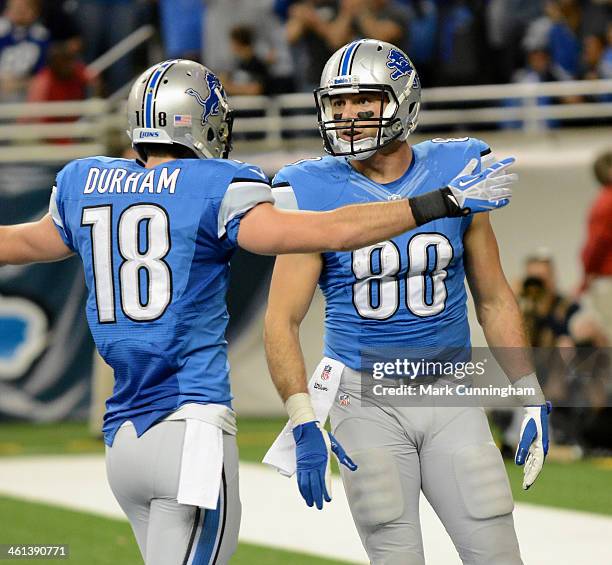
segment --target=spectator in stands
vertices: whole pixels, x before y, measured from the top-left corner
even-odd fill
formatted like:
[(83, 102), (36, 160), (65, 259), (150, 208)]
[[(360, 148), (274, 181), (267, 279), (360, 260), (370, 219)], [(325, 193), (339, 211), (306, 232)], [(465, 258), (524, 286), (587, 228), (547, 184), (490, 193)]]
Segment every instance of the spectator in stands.
[(559, 341), (569, 336), (568, 321), (576, 309), (572, 301), (558, 291), (553, 259), (548, 250), (540, 250), (535, 254), (528, 257), (525, 262), (525, 273), (518, 290), (518, 302), (524, 317), (527, 334), (532, 347), (553, 347), (559, 345)]
[[(612, 78), (612, 75), (607, 74), (612, 70), (606, 66), (604, 58), (606, 43), (605, 37), (593, 34), (584, 37), (582, 51), (580, 79), (585, 80), (594, 80)], [(584, 103), (601, 102), (612, 102), (612, 93), (608, 93), (588, 96), (576, 96), (572, 98), (572, 102)], [(590, 123), (587, 119), (586, 124)]]
[(164, 53), (167, 58), (184, 58), (199, 61), (202, 49), (202, 32), (201, 25), (204, 6), (201, 0), (159, 0), (159, 12)]
[(605, 79), (612, 79), (612, 21), (608, 24), (607, 31), (607, 45), (604, 51), (602, 58), (602, 71)]
[(412, 11), (406, 41), (408, 55), (417, 67), (421, 84), (426, 87), (434, 84), (435, 62), (438, 26), (438, 10), (434, 0), (415, 0), (412, 6)]
[(528, 50), (545, 46), (550, 53), (553, 65), (560, 68), (571, 77), (577, 77), (579, 70), (580, 46), (577, 34), (580, 23), (580, 8), (575, 0), (548, 0), (545, 4), (545, 16), (534, 21), (530, 24), (523, 42), (524, 47)]
[[(527, 51), (527, 63), (525, 67), (516, 71), (513, 77), (513, 82), (526, 83), (532, 83), (570, 80), (572, 77), (559, 66), (553, 63), (550, 53), (546, 47), (536, 47)], [(547, 97), (538, 101), (541, 103), (550, 103), (550, 99)]]
[(239, 26), (232, 29), (230, 34), (231, 40), (231, 51), (236, 59), (233, 70), (228, 75), (222, 75), (222, 81), (229, 95), (260, 95), (269, 93), (270, 74), (266, 64), (256, 56), (254, 48), (254, 33), (251, 27), (245, 26)]
[(282, 22), (286, 22), (289, 16), (289, 7), (297, 0), (274, 0), (273, 8), (275, 12)]
[[(531, 48), (527, 54), (527, 63), (525, 67), (515, 72), (513, 76), (513, 82), (522, 83), (533, 83), (569, 80), (572, 78), (560, 67), (553, 64), (549, 51), (545, 46)], [(538, 96), (536, 102), (539, 105), (544, 105), (555, 104), (560, 102), (559, 98), (548, 96)], [(553, 128), (558, 127), (559, 123), (556, 119), (549, 119), (542, 122), (541, 126), (544, 128)], [(502, 126), (508, 128), (516, 128), (521, 127), (522, 123), (518, 121), (505, 121)], [(510, 107), (520, 106), (522, 102), (516, 99), (508, 99), (503, 104)]]
[[(143, 24), (141, 7), (145, 4), (136, 0), (78, 0), (78, 9), (77, 13), (82, 35), (85, 39), (85, 61), (90, 63), (113, 47)], [(107, 93), (113, 93), (134, 79), (135, 72), (134, 63), (134, 53), (132, 50), (113, 64), (103, 75)]]
[(581, 71), (579, 78), (586, 80), (593, 80), (605, 78), (604, 71), (603, 58), (605, 47), (605, 39), (597, 35), (589, 35), (583, 38), (582, 59)]
[(75, 53), (81, 53), (83, 49), (83, 43), (76, 15), (76, 3), (71, 0), (41, 1), (41, 22), (49, 31), (52, 42), (64, 42), (67, 49)]
[(511, 81), (514, 72), (524, 64), (524, 52), (521, 45), (526, 30), (529, 24), (543, 15), (543, 2), (531, 0), (489, 0), (486, 6), (486, 30), (489, 55), (488, 60), (489, 71), (493, 81), (497, 83), (507, 83)]
[[(74, 46), (70, 41), (53, 43), (48, 50), (47, 65), (36, 74), (29, 83), (27, 102), (40, 102), (81, 100), (86, 98), (89, 86), (96, 87), (99, 91), (99, 81), (87, 71), (85, 66), (74, 51)], [(76, 121), (78, 116), (67, 116), (63, 117), (50, 117), (38, 118), (34, 120), (26, 118), (25, 121), (32, 122), (58, 123)], [(57, 144), (63, 144), (72, 142), (69, 138), (54, 138), (50, 141)]]
[(612, 19), (612, 2), (609, 0), (587, 0), (581, 4), (581, 12), (580, 35), (582, 37), (589, 35), (596, 35), (605, 36), (607, 28)]
[(250, 26), (254, 31), (254, 49), (258, 57), (268, 65), (273, 79), (272, 84), (276, 92), (289, 92), (294, 88), (293, 75), (294, 70), (287, 41), (280, 19), (273, 11), (273, 0), (204, 0), (206, 10), (204, 26), (204, 36), (202, 62), (219, 73), (230, 73), (236, 61), (230, 49), (230, 31), (237, 26)]
[(87, 88), (94, 78), (88, 73), (84, 64), (76, 55), (69, 42), (59, 42), (51, 45), (48, 52), (47, 65), (34, 76), (30, 83), (28, 91), (28, 102), (79, 100), (85, 99), (87, 95)]
[(608, 151), (597, 158), (594, 165), (594, 173), (601, 186), (599, 194), (593, 203), (589, 212), (588, 223), (587, 239), (582, 251), (582, 260), (584, 272), (583, 295), (583, 301), (594, 316), (598, 321), (612, 344), (612, 152)]
[(354, 39), (366, 37), (389, 42), (399, 46), (403, 49), (407, 49), (406, 41), (410, 17), (410, 10), (404, 5), (395, 0), (341, 0), (340, 9), (334, 28), (336, 36), (336, 41), (342, 45)]
[(441, 11), (440, 18), (440, 40), (438, 74), (438, 80), (440, 84), (452, 86), (487, 82), (484, 72), (487, 67), (481, 63), (481, 57), (484, 52), (483, 39), (479, 33), (479, 15), (466, 0), (449, 0)]
[(286, 27), (289, 43), (297, 48), (294, 50), (297, 67), (305, 69), (300, 85), (300, 90), (311, 90), (319, 85), (320, 75), (326, 61), (336, 49), (354, 39), (366, 37), (388, 41), (407, 49), (406, 41), (410, 16), (410, 9), (394, 0), (303, 0), (293, 3), (289, 8), (289, 16)]
[(4, 102), (13, 101), (20, 101), (25, 100), (29, 78), (44, 66), (49, 40), (49, 31), (39, 22), (40, 12), (40, 6), (38, 0), (8, 0), (0, 22), (0, 100)]
[(344, 44), (344, 36), (340, 36), (337, 21), (340, 3), (336, 0), (301, 0), (291, 4), (288, 10), (288, 17), (286, 25), (286, 33), (288, 42), (293, 48), (293, 55), (296, 68), (300, 70), (295, 74), (300, 91), (310, 91), (319, 86), (320, 74), (327, 60), (335, 50)]

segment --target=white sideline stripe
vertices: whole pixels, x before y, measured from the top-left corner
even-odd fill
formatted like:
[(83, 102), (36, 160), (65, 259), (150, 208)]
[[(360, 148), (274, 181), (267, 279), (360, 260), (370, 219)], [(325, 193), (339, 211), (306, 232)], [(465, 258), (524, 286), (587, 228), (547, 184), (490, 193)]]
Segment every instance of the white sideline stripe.
[[(368, 563), (350, 517), (340, 478), (333, 478), (333, 502), (322, 512), (307, 508), (300, 498), (294, 481), (282, 477), (274, 471), (257, 464), (241, 463), (241, 492), (243, 515), (240, 537), (243, 541), (361, 563)], [(97, 455), (77, 456), (37, 456), (0, 459), (0, 493), (29, 500), (48, 503), (113, 518), (125, 518), (108, 487), (103, 456)], [(600, 565), (609, 562), (609, 541), (612, 537), (612, 518), (581, 512), (518, 504), (514, 514), (525, 565), (574, 565), (579, 562)], [(427, 564), (459, 565), (460, 561), (447, 535), (428, 503), (421, 497), (421, 517)]]

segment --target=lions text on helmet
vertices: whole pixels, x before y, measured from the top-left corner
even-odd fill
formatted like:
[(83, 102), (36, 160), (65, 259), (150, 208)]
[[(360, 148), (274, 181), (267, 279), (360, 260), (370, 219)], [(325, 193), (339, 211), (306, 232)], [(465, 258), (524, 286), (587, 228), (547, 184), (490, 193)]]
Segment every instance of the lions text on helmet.
[(320, 129), (326, 151), (335, 156), (346, 156), (350, 159), (362, 160), (371, 157), (375, 152), (396, 140), (404, 141), (417, 125), (421, 93), (420, 82), (413, 64), (405, 53), (390, 43), (369, 39), (362, 39), (348, 44), (334, 53), (323, 70), (320, 86), (314, 91)]
[(135, 81), (128, 98), (128, 134), (136, 151), (142, 160), (146, 160), (142, 147), (142, 143), (177, 144), (190, 149), (198, 158), (226, 158), (231, 150), (231, 137), (233, 118), (224, 90), (219, 79), (206, 67), (193, 61), (177, 59), (162, 62), (148, 69)]

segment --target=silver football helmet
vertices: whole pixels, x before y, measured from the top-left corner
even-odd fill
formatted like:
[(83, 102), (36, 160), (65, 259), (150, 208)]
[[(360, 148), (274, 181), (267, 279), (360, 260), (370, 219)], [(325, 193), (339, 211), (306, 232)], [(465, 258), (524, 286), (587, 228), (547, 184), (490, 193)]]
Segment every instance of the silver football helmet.
[(130, 91), (127, 107), (129, 129), (128, 133), (134, 148), (142, 159), (147, 159), (139, 145), (145, 143), (178, 144), (191, 149), (198, 158), (226, 158), (231, 150), (231, 137), (233, 118), (224, 90), (219, 79), (207, 68), (195, 61), (177, 59), (162, 62), (146, 70), (135, 82)]
[[(416, 128), (420, 106), (421, 88), (419, 79), (413, 64), (404, 52), (387, 42), (370, 39), (361, 39), (346, 45), (334, 53), (324, 67), (319, 88), (314, 91), (320, 131), (323, 138), (326, 151), (335, 156), (346, 155), (350, 159), (366, 159), (396, 139), (402, 141)], [(333, 111), (331, 101), (335, 95), (361, 92), (380, 92), (381, 109), (378, 117), (339, 118)], [(353, 130), (373, 127), (378, 129), (376, 136), (354, 141), (341, 139), (338, 134), (339, 130)]]

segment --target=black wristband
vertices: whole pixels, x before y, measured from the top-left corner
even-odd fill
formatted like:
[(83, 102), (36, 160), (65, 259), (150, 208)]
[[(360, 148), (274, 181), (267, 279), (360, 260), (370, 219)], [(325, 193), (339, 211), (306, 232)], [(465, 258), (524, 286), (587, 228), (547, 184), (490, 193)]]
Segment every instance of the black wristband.
[(444, 188), (432, 191), (422, 195), (414, 197), (408, 199), (412, 212), (414, 218), (418, 226), (422, 225), (436, 219), (447, 217), (454, 217), (468, 215), (470, 212), (469, 208), (461, 208), (457, 202), (449, 187)]

